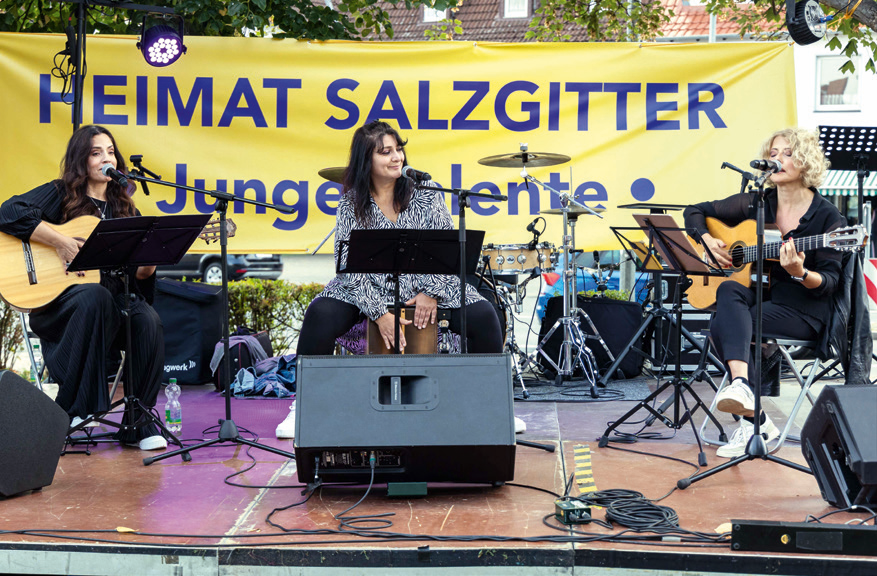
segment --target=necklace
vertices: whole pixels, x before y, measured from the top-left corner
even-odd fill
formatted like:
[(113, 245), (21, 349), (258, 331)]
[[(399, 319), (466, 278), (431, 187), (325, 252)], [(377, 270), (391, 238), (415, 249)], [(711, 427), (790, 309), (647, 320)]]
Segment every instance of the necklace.
[(98, 210), (100, 214), (100, 218), (103, 219), (101, 220), (106, 219), (106, 215), (105, 211), (107, 204), (105, 201), (103, 209), (98, 202), (98, 201), (93, 198), (94, 197), (89, 196), (90, 199), (95, 206)]

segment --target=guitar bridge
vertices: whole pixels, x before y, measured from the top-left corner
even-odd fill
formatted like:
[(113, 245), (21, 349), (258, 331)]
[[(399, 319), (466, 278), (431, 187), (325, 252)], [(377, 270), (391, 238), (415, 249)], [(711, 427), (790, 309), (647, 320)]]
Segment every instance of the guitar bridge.
[(25, 267), (30, 285), (34, 285), (38, 282), (36, 274), (36, 271), (30, 244), (26, 241), (22, 241), (22, 245)]

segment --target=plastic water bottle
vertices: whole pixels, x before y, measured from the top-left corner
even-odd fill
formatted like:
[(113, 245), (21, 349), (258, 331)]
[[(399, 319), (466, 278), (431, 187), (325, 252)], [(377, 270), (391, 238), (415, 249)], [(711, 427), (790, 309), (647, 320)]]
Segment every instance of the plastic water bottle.
[(180, 399), (181, 390), (177, 383), (176, 378), (171, 378), (168, 385), (165, 390), (167, 401), (165, 405), (165, 424), (167, 429), (174, 434), (179, 436), (182, 428), (182, 419)]
[(40, 373), (42, 372), (43, 360), (39, 343), (33, 343), (32, 350), (34, 359), (34, 363), (31, 369), (30, 376), (30, 381), (35, 384), (39, 379)]

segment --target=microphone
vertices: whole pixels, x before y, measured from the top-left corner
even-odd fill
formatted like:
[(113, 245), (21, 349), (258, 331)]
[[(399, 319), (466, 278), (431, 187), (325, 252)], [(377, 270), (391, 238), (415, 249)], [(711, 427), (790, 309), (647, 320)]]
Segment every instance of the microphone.
[(109, 164), (105, 164), (101, 169), (102, 174), (110, 178), (124, 188), (128, 186), (128, 181), (125, 175), (115, 169)]
[(782, 165), (780, 161), (776, 160), (754, 160), (750, 162), (750, 167), (767, 172), (774, 173), (782, 171)]
[(418, 181), (427, 181), (431, 180), (431, 176), (428, 173), (416, 170), (409, 165), (406, 165), (402, 170), (402, 175), (407, 178), (411, 180)]
[(527, 225), (526, 230), (528, 232), (534, 233), (535, 226), (538, 222), (540, 218), (535, 218), (531, 223)]

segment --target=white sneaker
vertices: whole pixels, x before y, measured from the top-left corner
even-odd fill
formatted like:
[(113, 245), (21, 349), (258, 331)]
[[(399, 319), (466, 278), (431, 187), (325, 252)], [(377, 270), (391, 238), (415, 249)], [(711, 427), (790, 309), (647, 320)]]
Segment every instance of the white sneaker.
[[(741, 419), (740, 426), (732, 435), (727, 444), (718, 448), (716, 452), (717, 456), (725, 458), (733, 458), (741, 456), (745, 453), (748, 443), (754, 432), (754, 424)], [(760, 427), (760, 432), (768, 443), (779, 437), (780, 433), (779, 429), (774, 425), (769, 417), (765, 414), (765, 421)]]
[[(70, 429), (80, 425), (85, 420), (77, 416), (74, 416), (70, 424)], [(85, 428), (98, 427), (99, 423), (91, 419), (84, 427)], [(86, 419), (93, 418), (93, 415), (88, 415)]]
[(738, 378), (733, 380), (731, 384), (723, 389), (717, 396), (716, 408), (720, 411), (743, 416), (750, 417), (754, 416), (755, 398), (751, 389), (743, 380)]
[(521, 419), (515, 416), (514, 418), (515, 430), (515, 434), (518, 434), (526, 432), (526, 423)]
[(153, 450), (158, 450), (167, 448), (167, 441), (162, 435), (154, 435), (140, 440), (138, 445), (140, 450), (146, 451)]
[(290, 404), (289, 412), (285, 418), (276, 428), (276, 439), (293, 439), (295, 434), (295, 400)]

